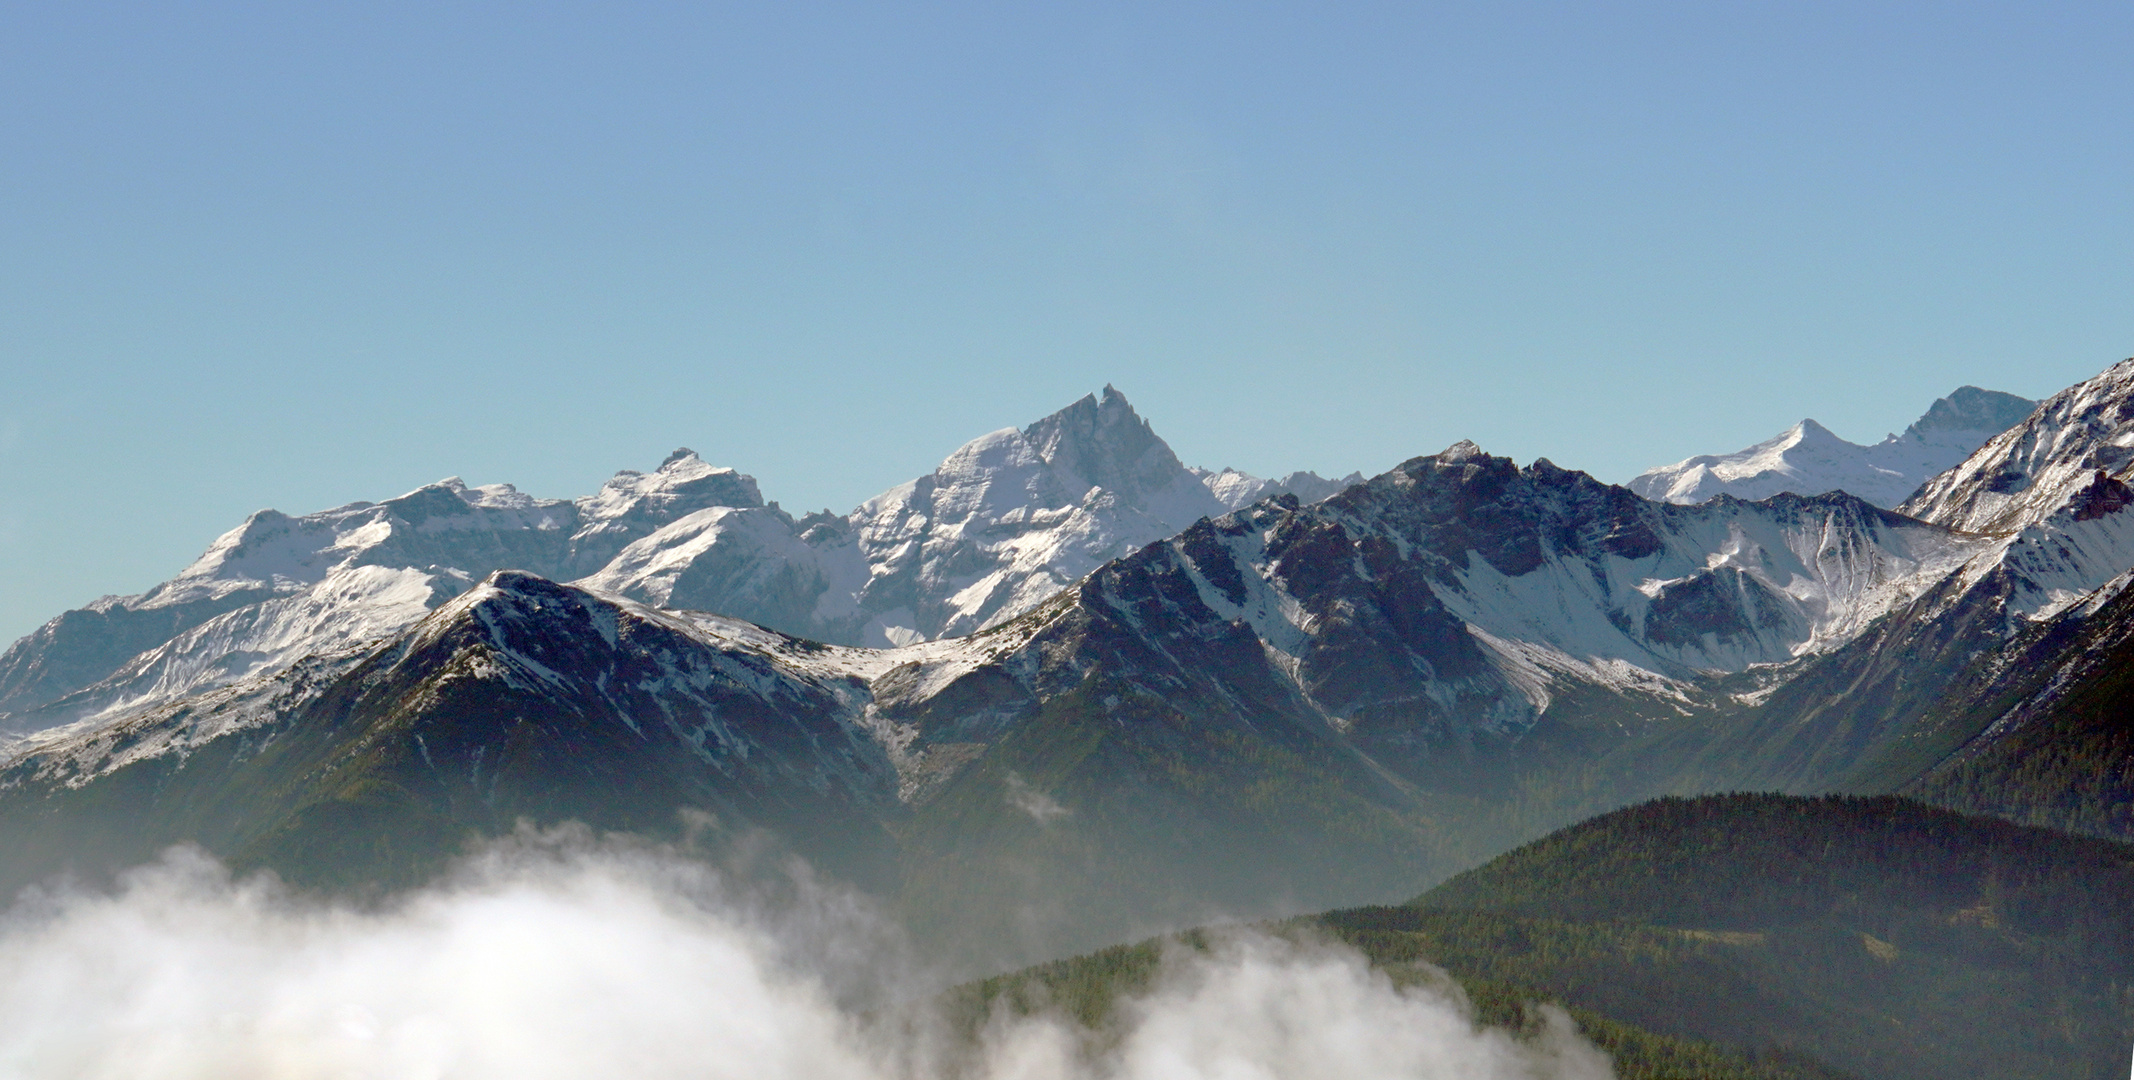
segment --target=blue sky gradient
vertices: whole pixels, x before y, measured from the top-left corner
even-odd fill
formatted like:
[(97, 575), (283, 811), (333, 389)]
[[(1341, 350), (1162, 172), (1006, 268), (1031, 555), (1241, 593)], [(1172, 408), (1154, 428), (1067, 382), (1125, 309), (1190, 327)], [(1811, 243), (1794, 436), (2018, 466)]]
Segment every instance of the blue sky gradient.
[(1461, 439), (1621, 481), (1648, 466), (1741, 447), (1809, 415), (1856, 442), (1878, 439), (1963, 382), (2040, 397), (2134, 352), (2133, 9), (2123, 4), (1102, 4), (196, 4), (0, 4), (0, 640), (100, 594), (146, 589), (261, 506), (297, 513), (395, 494), (449, 474), (567, 497), (684, 444), (754, 475), (789, 509), (842, 509), (930, 467), (967, 437), (1037, 418), (1111, 381), (1191, 463), (1259, 472), (1378, 470)]

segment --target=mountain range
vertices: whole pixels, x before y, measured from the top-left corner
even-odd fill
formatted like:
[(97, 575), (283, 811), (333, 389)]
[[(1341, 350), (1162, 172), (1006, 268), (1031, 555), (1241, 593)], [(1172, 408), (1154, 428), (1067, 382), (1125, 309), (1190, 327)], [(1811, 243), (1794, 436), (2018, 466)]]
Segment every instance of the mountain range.
[(1720, 494), (1756, 501), (1783, 492), (1812, 495), (1841, 489), (1887, 509), (1902, 503), (1925, 481), (1958, 464), (1989, 439), (2024, 419), (2037, 403), (2011, 394), (1966, 386), (1937, 401), (1904, 432), (1865, 446), (1845, 441), (1812, 419), (1805, 419), (1779, 435), (1742, 450), (1723, 455), (1702, 455), (1642, 473), (1626, 485), (1644, 497), (1678, 503), (1697, 503)]
[[(1114, 390), (966, 445), (934, 472), (841, 516), (785, 514), (742, 475), (683, 454), (569, 503), (451, 482), (301, 518), (257, 514), (169, 584), (59, 617), (0, 656), (0, 694), (17, 737), (0, 769), (0, 885), (128, 863), (180, 839), (321, 888), (416, 880), (474, 836), (566, 819), (688, 843), (775, 843), (888, 900), (917, 935), (976, 967), (1056, 954), (1217, 915), (1277, 914), (1399, 897), (1566, 823), (1655, 795), (1750, 789), (1911, 793), (1953, 806), (2127, 839), (2129, 795), (2114, 666), (2092, 661), (2127, 642), (2134, 532), (2125, 475), (2134, 442), (2134, 360), (2048, 399), (1891, 510), (1845, 491), (1673, 504), (1541, 460), (1523, 467), (1464, 442), (1369, 478), (1269, 480), (1185, 468)], [(2081, 764), (2117, 761), (2105, 780)]]
[(25, 731), (138, 709), (281, 668), (305, 656), (391, 635), (498, 569), (519, 569), (665, 607), (716, 611), (831, 644), (891, 646), (969, 633), (1024, 611), (1109, 560), (1207, 517), (1283, 492), (1315, 501), (1361, 478), (1329, 481), (1304, 471), (1277, 480), (1185, 467), (1116, 390), (1107, 388), (1021, 430), (1005, 429), (967, 443), (931, 474), (894, 488), (841, 517), (826, 511), (796, 518), (763, 498), (754, 479), (677, 449), (654, 473), (620, 472), (595, 494), (571, 500), (535, 499), (506, 484), (469, 487), (455, 476), (382, 503), (360, 502), (296, 518), (265, 509), (221, 537), (174, 579), (140, 595), (108, 597), (58, 617), (0, 654), (0, 731)]

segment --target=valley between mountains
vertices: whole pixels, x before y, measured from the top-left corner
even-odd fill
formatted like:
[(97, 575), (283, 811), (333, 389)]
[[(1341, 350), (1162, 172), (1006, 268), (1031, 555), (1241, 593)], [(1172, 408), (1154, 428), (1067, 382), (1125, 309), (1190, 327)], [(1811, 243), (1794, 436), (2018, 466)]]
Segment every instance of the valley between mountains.
[[(684, 452), (573, 501), (448, 480), (396, 498), (304, 515), (254, 514), (167, 584), (62, 614), (0, 655), (0, 886), (111, 873), (182, 841), (306, 887), (364, 895), (422, 882), (476, 839), (569, 820), (742, 861), (796, 857), (884, 902), (919, 943), (967, 972), (995, 970), (1202, 922), (1397, 902), (1568, 824), (1657, 797), (1736, 791), (1893, 796), (2109, 841), (2134, 841), (2134, 757), (2125, 656), (2134, 638), (2134, 359), (2038, 403), (1966, 387), (1883, 445), (1847, 444), (1808, 422), (1772, 442), (1611, 485), (1544, 459), (1523, 466), (1463, 442), (1374, 476), (1258, 478), (1185, 466), (1115, 389), (966, 444), (929, 473), (843, 514), (789, 514), (744, 475)], [(1753, 502), (1720, 488), (1742, 478), (1767, 487)], [(1829, 475), (1869, 478), (1873, 492), (1814, 482)]]

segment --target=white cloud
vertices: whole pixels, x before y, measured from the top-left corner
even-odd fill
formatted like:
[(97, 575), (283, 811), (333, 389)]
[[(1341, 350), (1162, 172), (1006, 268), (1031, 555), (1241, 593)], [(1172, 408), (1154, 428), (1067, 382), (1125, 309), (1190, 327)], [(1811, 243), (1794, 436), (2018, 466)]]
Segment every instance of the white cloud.
[(723, 1078), (727, 1080), (1162, 1080), (1233, 1077), (1597, 1080), (1611, 1076), (1604, 1059), (1558, 1021), (1532, 1043), (1473, 1026), (1462, 1003), (1441, 990), (1398, 989), (1351, 952), (1238, 934), (1207, 953), (1171, 957), (1151, 994), (1123, 1009), (1116, 1048), (1095, 1059), (1060, 1021), (996, 1018), (977, 1055), (942, 1055), (941, 1023), (871, 915), (848, 896), (805, 883), (784, 898), (732, 891), (708, 868), (648, 851), (590, 844), (581, 834), (512, 840), (442, 883), (383, 908), (358, 910), (303, 901), (264, 881), (234, 882), (204, 855), (180, 851), (131, 875), (114, 894), (46, 898), (19, 906), (0, 930), (0, 1074), (12, 1078), (154, 1076), (164, 1080), (309, 1078)]
[(1041, 826), (1050, 824), (1057, 819), (1071, 815), (1071, 811), (1051, 796), (1032, 787), (1018, 774), (1010, 772), (1007, 777), (1006, 786), (1008, 804), (1029, 815)]

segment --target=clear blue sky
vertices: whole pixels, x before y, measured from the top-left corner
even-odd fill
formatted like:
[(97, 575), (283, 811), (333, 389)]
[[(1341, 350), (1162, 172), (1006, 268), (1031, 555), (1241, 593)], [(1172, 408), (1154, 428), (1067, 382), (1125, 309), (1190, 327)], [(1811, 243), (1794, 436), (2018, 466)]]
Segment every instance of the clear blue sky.
[(567, 497), (684, 444), (750, 473), (789, 508), (840, 508), (928, 469), (965, 438), (1035, 418), (1111, 381), (1190, 462), (1259, 472), (1377, 470), (1460, 439), (1622, 480), (1653, 464), (1738, 448), (1810, 415), (1855, 441), (1877, 439), (1962, 382), (2041, 396), (2134, 352), (2134, 9), (2123, 3), (856, 4), (0, 3), (0, 640), (100, 594), (148, 588), (257, 507), (299, 513), (397, 493), (449, 474)]

